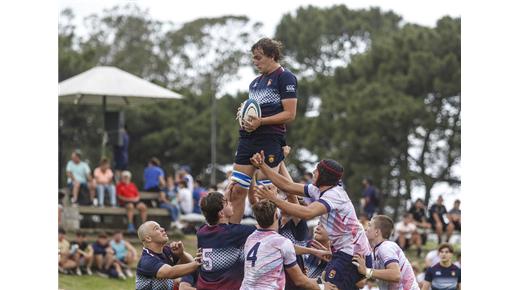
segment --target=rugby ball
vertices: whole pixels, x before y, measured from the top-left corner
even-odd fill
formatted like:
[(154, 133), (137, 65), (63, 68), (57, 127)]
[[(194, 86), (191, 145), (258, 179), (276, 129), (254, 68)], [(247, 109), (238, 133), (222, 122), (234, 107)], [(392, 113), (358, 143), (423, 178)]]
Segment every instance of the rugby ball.
[[(250, 120), (250, 117), (256, 117), (261, 118), (261, 110), (259, 105), (257, 101), (253, 99), (249, 99), (242, 103), (240, 111), (239, 121), (241, 128), (244, 128), (245, 122)], [(252, 132), (247, 130), (246, 130), (248, 132)]]

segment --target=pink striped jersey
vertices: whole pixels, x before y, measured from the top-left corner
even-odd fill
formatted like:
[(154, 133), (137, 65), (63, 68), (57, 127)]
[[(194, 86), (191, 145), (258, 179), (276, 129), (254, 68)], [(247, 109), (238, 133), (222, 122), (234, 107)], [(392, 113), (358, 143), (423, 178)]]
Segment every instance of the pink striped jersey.
[(368, 256), (372, 255), (372, 250), (365, 231), (362, 226), (361, 224), (361, 229), (359, 234), (357, 238), (354, 242), (354, 253), (357, 254), (364, 256)]
[(420, 290), (413, 271), (412, 267), (401, 248), (394, 242), (386, 240), (374, 247), (374, 269), (385, 269), (387, 265), (393, 262), (398, 263), (400, 270), (400, 281), (396, 283), (378, 280), (379, 290)]
[[(334, 186), (320, 193), (319, 188), (312, 184), (307, 184), (304, 188), (304, 196), (315, 202), (321, 202), (327, 209), (327, 213), (320, 216), (320, 224), (322, 224), (328, 233), (333, 252), (340, 251), (352, 256), (354, 255), (355, 242), (363, 243), (367, 242), (365, 232), (356, 215), (355, 209), (344, 188), (340, 185)], [(359, 244), (360, 249), (363, 253), (367, 251)]]
[(290, 240), (271, 230), (258, 229), (250, 235), (247, 240), (244, 247), (245, 262), (244, 267), (244, 278), (241, 285), (241, 290), (270, 289), (284, 289), (285, 285), (285, 278), (284, 267), (289, 268), (293, 266), (297, 266), (296, 256), (294, 246)]

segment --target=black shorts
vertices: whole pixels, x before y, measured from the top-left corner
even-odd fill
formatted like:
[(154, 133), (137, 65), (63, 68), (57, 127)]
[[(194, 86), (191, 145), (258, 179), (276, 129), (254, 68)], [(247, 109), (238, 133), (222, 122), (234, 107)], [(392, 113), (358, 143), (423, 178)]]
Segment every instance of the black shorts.
[(260, 135), (240, 137), (238, 146), (234, 160), (235, 164), (246, 165), (251, 165), (250, 159), (254, 154), (263, 150), (265, 155), (265, 163), (272, 168), (275, 167), (284, 160), (284, 156), (282, 147), (286, 145), (284, 136), (277, 134), (262, 134)]
[(357, 282), (363, 279), (362, 275), (358, 271), (357, 267), (352, 263), (352, 256), (342, 252), (337, 252), (333, 254), (332, 259), (327, 265), (325, 269), (325, 281), (335, 284), (340, 290), (359, 290), (355, 285)]
[(460, 221), (453, 221), (454, 227), (455, 230), (457, 231), (461, 231), (461, 225)]

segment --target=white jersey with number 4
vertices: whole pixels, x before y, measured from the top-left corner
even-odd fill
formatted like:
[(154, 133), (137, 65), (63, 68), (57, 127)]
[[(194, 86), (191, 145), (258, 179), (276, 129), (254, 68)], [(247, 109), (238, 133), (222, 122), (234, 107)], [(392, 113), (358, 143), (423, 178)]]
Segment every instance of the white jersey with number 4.
[(283, 289), (285, 286), (285, 278), (284, 267), (288, 268), (297, 265), (294, 246), (290, 240), (271, 230), (258, 229), (250, 235), (247, 240), (244, 247), (245, 262), (244, 267), (244, 277), (240, 290), (271, 289)]

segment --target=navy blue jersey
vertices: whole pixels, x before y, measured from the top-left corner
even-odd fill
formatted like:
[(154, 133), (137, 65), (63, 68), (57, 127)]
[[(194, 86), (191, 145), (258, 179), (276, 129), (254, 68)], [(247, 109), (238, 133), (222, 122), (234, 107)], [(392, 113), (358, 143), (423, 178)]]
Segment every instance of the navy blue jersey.
[(456, 290), (458, 283), (461, 283), (461, 271), (459, 267), (453, 264), (448, 267), (443, 267), (438, 263), (433, 266), (427, 269), (425, 275), (425, 281), (431, 282), (431, 290)]
[(198, 248), (202, 248), (202, 265), (199, 271), (199, 276), (197, 280), (197, 289), (218, 289), (220, 290), (227, 289), (231, 290), (240, 288), (244, 275), (244, 245), (249, 235), (255, 231), (257, 227), (237, 224), (228, 224), (208, 225), (206, 224), (199, 229), (197, 233)]
[[(306, 246), (307, 243), (308, 229), (307, 223), (302, 218), (296, 226), (295, 222), (291, 219), (283, 225), (281, 225), (281, 218), (278, 223), (282, 226), (279, 229), (279, 234), (286, 238), (288, 238), (293, 244), (301, 246)], [(303, 289), (296, 286), (290, 277), (286, 272), (286, 282), (285, 289), (290, 290)], [(297, 263), (302, 271), (303, 272), (305, 268), (304, 265), (304, 259), (302, 255), (297, 255), (296, 258)]]
[(137, 266), (136, 277), (136, 290), (149, 290), (147, 289), (160, 290), (173, 289), (174, 281), (173, 279), (160, 279), (156, 278), (156, 274), (165, 263), (173, 267), (180, 259), (174, 254), (169, 246), (164, 246), (162, 253), (156, 253), (144, 247), (142, 254)]
[(315, 256), (311, 255), (305, 255), (304, 262), (306, 273), (306, 275), (310, 278), (321, 278), (322, 273), (325, 269), (327, 265), (327, 262), (322, 260)]
[[(249, 87), (249, 98), (257, 101), (260, 106), (262, 114), (262, 117), (270, 117), (283, 111), (282, 100), (297, 97), (296, 91), (297, 89), (297, 79), (290, 71), (282, 67), (269, 74), (259, 76), (252, 81)], [(242, 129), (240, 129), (240, 136), (247, 136), (261, 134), (276, 134), (285, 135), (286, 129), (285, 124), (281, 124), (277, 125), (264, 125), (259, 127), (254, 131), (249, 133)]]

